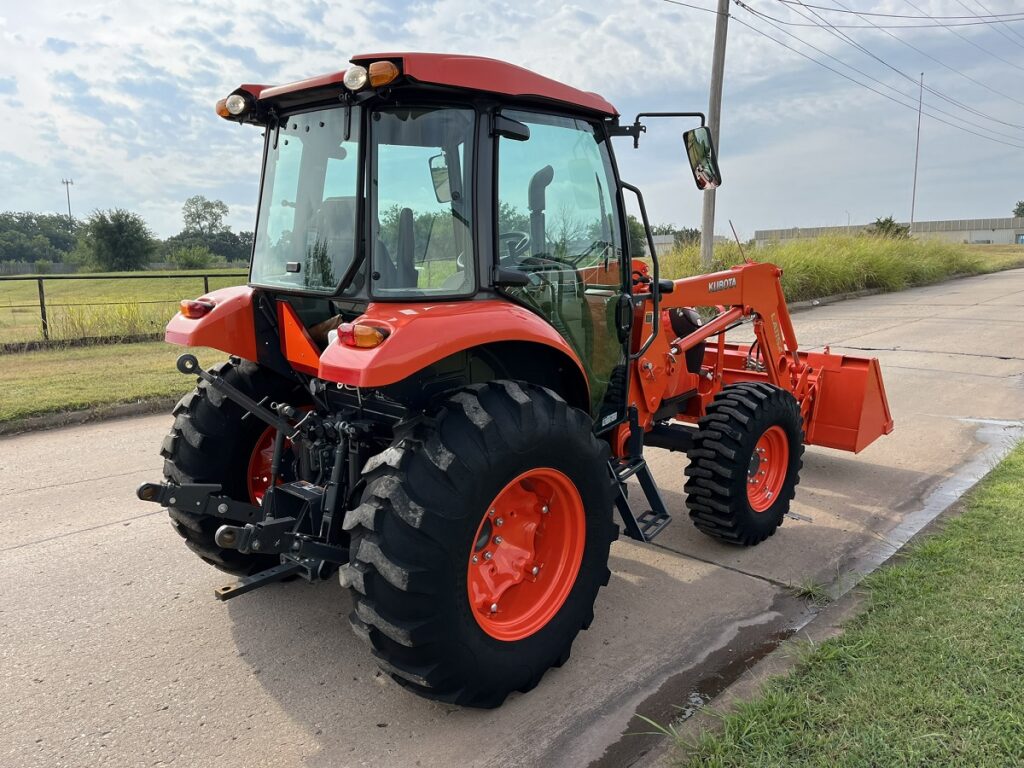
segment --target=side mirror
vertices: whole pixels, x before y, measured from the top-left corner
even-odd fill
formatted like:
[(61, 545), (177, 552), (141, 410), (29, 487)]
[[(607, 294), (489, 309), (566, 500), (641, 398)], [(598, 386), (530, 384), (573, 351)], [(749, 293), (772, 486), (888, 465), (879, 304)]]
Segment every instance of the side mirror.
[(449, 171), (443, 154), (439, 154), (429, 158), (429, 168), (436, 199), (438, 203), (449, 203), (452, 199), (449, 177)]
[(697, 188), (701, 190), (714, 189), (721, 185), (722, 180), (710, 131), (707, 127), (703, 126), (684, 132), (683, 138), (689, 161)]

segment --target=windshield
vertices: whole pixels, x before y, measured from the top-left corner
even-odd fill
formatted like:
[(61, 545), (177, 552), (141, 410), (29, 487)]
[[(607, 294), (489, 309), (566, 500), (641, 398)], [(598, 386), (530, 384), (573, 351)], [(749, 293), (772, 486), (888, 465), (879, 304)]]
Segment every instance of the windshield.
[(382, 298), (469, 295), (476, 288), (471, 230), (472, 155), (475, 115), (469, 108), (381, 108), (372, 113), (371, 130), (373, 139), (370, 155), (370, 216), (372, 256), (371, 295)]
[(342, 108), (311, 111), (282, 118), (279, 129), (267, 128), (270, 133), (250, 281), (256, 284), (333, 294), (354, 260), (357, 221), (360, 109), (354, 106), (348, 113)]

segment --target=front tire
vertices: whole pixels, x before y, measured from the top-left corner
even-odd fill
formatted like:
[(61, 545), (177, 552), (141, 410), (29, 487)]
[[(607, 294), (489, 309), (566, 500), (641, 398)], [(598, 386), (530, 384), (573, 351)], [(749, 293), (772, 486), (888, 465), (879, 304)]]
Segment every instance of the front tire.
[[(260, 503), (263, 498), (251, 474), (268, 442), (267, 425), (254, 416), (243, 419), (246, 411), (205, 382), (200, 380), (195, 390), (182, 398), (173, 409), (174, 423), (161, 448), (165, 480), (176, 484), (199, 483), (217, 483), (227, 497), (248, 503)], [(279, 556), (247, 555), (218, 546), (213, 537), (222, 519), (170, 506), (168, 511), (173, 527), (193, 552), (206, 562), (228, 573), (239, 575), (249, 575), (279, 564)], [(245, 361), (225, 361), (211, 370), (254, 399), (280, 400), (294, 403), (302, 394), (295, 384), (253, 363)]]
[(686, 469), (686, 504), (694, 524), (704, 533), (723, 542), (745, 546), (755, 545), (771, 536), (782, 523), (794, 496), (802, 463), (804, 436), (799, 404), (791, 393), (771, 385), (757, 382), (745, 382), (724, 387), (708, 407), (706, 415), (699, 420), (692, 446), (688, 452), (689, 465)]
[(355, 590), (356, 606), (350, 618), (354, 630), (369, 643), (382, 668), (402, 685), (423, 696), (465, 706), (496, 707), (513, 691), (533, 689), (548, 668), (565, 663), (576, 634), (591, 624), (597, 592), (609, 580), (608, 552), (617, 530), (612, 520), (612, 485), (607, 466), (608, 446), (593, 436), (590, 416), (569, 406), (550, 390), (510, 380), (469, 387), (446, 400), (434, 413), (417, 421), (363, 469), (367, 482), (362, 504), (347, 517), (345, 527), (351, 531), (350, 564), (342, 568), (342, 582)]

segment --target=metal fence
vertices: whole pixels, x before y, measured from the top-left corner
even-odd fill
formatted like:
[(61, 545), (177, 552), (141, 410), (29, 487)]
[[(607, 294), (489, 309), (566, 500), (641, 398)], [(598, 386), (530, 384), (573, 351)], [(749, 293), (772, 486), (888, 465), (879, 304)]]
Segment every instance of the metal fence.
[[(100, 307), (133, 304), (142, 305), (165, 304), (177, 304), (177, 299), (149, 299), (139, 296), (117, 301), (74, 301), (64, 300), (47, 303), (47, 284), (62, 281), (106, 281), (110, 282), (128, 280), (163, 280), (194, 281), (197, 290), (201, 282), (203, 294), (210, 292), (210, 279), (247, 278), (248, 272), (215, 272), (217, 273), (161, 274), (144, 273), (115, 275), (93, 275), (85, 274), (63, 275), (0, 276), (0, 311), (10, 311), (37, 308), (42, 341), (51, 342), (51, 322), (47, 312), (59, 307)], [(26, 304), (24, 298), (15, 300), (21, 303), (4, 302), (4, 288), (13, 283), (32, 283), (36, 284), (37, 300)], [(6, 341), (20, 343), (30, 340), (13, 338)], [(0, 336), (0, 342), (5, 340)]]

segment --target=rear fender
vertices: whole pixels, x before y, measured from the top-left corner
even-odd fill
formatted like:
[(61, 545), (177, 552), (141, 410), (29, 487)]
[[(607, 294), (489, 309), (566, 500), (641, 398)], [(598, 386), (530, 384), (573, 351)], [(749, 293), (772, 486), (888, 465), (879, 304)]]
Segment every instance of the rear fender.
[(337, 341), (329, 345), (320, 358), (319, 377), (329, 381), (365, 388), (385, 387), (413, 377), (425, 368), (456, 353), (477, 348), (498, 347), (500, 342), (526, 342), (556, 351), (588, 392), (586, 374), (577, 354), (553, 327), (537, 315), (511, 302), (496, 299), (432, 304), (416, 303), (370, 304), (364, 314), (354, 321), (358, 324), (366, 324), (383, 330), (388, 337), (375, 348), (349, 347)]
[(199, 297), (200, 301), (212, 303), (215, 307), (202, 318), (190, 319), (178, 312), (167, 325), (164, 339), (171, 344), (192, 347), (211, 347), (254, 362), (258, 360), (256, 333), (254, 323), (253, 290), (250, 286), (233, 286), (212, 291)]

